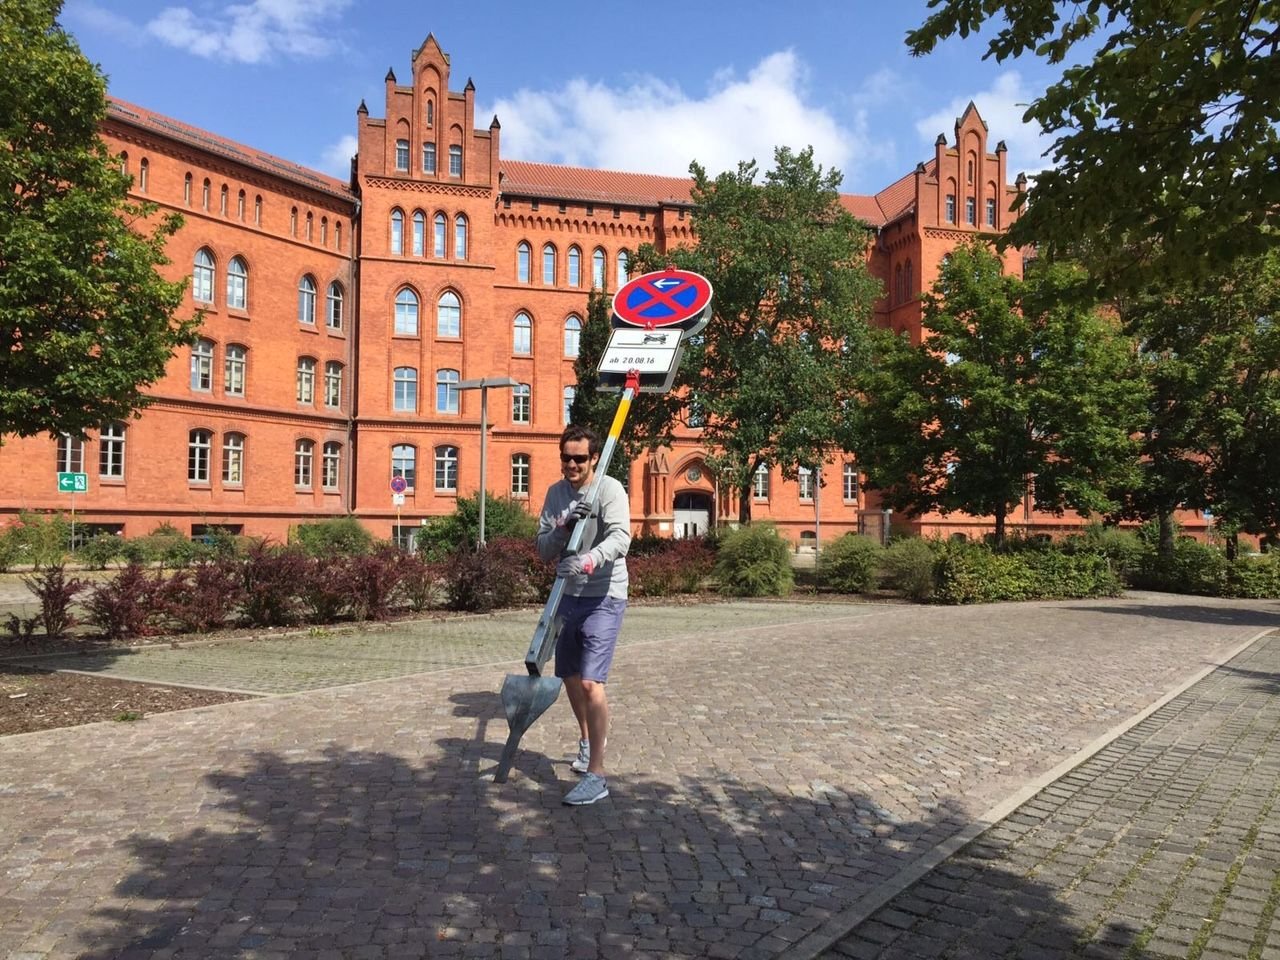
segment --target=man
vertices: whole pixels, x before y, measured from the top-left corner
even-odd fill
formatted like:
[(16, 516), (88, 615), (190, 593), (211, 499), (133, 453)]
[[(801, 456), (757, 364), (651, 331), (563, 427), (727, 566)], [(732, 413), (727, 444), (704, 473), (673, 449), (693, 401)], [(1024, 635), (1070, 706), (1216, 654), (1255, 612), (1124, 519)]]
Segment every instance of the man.
[[(605, 686), (627, 600), (628, 578), (625, 557), (631, 541), (628, 494), (616, 479), (602, 475), (595, 503), (587, 504), (585, 496), (594, 477), (600, 451), (599, 438), (586, 427), (570, 424), (559, 439), (562, 479), (548, 489), (539, 522), (536, 547), (543, 560), (558, 560), (556, 575), (566, 581), (559, 612), (562, 624), (555, 651), (555, 674), (562, 679), (579, 728), (578, 756), (570, 768), (584, 777), (563, 799), (567, 805), (593, 804), (609, 795), (605, 775), (605, 755), (609, 720)], [(573, 530), (578, 523), (586, 524), (578, 554), (566, 550)]]

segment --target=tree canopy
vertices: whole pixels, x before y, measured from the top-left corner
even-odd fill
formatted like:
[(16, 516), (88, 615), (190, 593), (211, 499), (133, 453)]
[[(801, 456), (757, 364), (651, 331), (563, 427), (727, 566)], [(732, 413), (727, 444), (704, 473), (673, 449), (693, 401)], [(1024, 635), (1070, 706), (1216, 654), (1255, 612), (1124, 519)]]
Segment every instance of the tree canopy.
[(1007, 516), (1029, 495), (1041, 511), (1108, 512), (1116, 507), (1108, 491), (1133, 480), (1138, 447), (1132, 436), (1144, 410), (1145, 386), (1133, 370), (1131, 345), (1106, 318), (1080, 305), (1072, 290), (1081, 282), (1077, 271), (1051, 264), (1034, 269), (1027, 280), (1003, 274), (1000, 258), (979, 242), (958, 247), (943, 265), (938, 282), (924, 297), (925, 340), (919, 344), (885, 329), (873, 333), (873, 363), (862, 379), (864, 402), (851, 410), (859, 460), (870, 488), (881, 490), (884, 504), (916, 515), (933, 510), (994, 517), (996, 542), (1003, 542)]
[(1214, 272), (1242, 255), (1257, 254), (1276, 243), (1280, 205), (1280, 0), (1088, 0), (1082, 3), (1030, 0), (1011, 5), (997, 0), (929, 0), (933, 13), (906, 38), (912, 54), (926, 54), (951, 35), (969, 36), (997, 17), (1002, 24), (989, 42), (986, 57), (1001, 62), (1030, 52), (1064, 68), (1061, 78), (1031, 102), (1024, 116), (1054, 138), (1050, 153), (1053, 168), (1037, 175), (1022, 215), (1005, 240), (1017, 246), (1037, 245), (1042, 255), (1083, 257), (1097, 278), (1111, 289), (1140, 289), (1147, 281)]
[(0, 0), (0, 123), (8, 148), (0, 151), (0, 377), (0, 436), (61, 432), (80, 435), (108, 420), (126, 418), (146, 402), (141, 390), (161, 377), (175, 348), (190, 339), (195, 322), (174, 320), (185, 284), (162, 280), (155, 268), (166, 263), (163, 244), (182, 222), (177, 216), (154, 218), (154, 208), (128, 201), (129, 178), (98, 136), (106, 113), (105, 80), (58, 24), (59, 0)]
[[(698, 245), (662, 254), (646, 244), (633, 259), (637, 270), (659, 270), (669, 262), (708, 277), (714, 289), (713, 316), (704, 331), (689, 344), (676, 381), (684, 423), (701, 427), (703, 444), (712, 452), (706, 462), (722, 484), (738, 493), (740, 520), (750, 520), (752, 477), (762, 463), (778, 467), (785, 478), (796, 479), (801, 468), (813, 469), (840, 451), (845, 403), (854, 397), (854, 377), (864, 360), (867, 325), (882, 287), (866, 268), (870, 231), (841, 206), (838, 190), (842, 175), (815, 165), (811, 149), (796, 153), (784, 147), (775, 150), (774, 167), (761, 178), (754, 160), (711, 179), (700, 165), (692, 163), (694, 213), (691, 221)], [(662, 441), (656, 418), (670, 415), (657, 410), (658, 416), (636, 422), (645, 440)]]

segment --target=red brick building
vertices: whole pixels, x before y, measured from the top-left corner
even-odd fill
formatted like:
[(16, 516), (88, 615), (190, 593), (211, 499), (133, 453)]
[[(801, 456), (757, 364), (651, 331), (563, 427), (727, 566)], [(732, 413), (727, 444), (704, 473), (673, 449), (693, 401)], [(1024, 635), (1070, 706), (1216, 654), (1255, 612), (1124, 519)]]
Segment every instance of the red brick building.
[[(479, 491), (479, 392), (458, 390), (459, 382), (482, 377), (510, 376), (520, 387), (490, 391), (487, 484), (491, 492), (530, 498), (532, 510), (559, 473), (556, 444), (574, 388), (574, 360), (590, 288), (616, 289), (626, 280), (629, 251), (648, 241), (661, 249), (690, 243), (690, 180), (504, 159), (498, 120), (477, 126), (474, 84), (452, 90), (449, 59), (430, 35), (416, 52), (404, 83), (388, 72), (381, 118), (361, 104), (355, 115), (359, 148), (349, 184), (121, 101), (112, 101), (102, 135), (134, 179), (134, 195), (185, 215), (185, 225), (169, 243), (169, 275), (190, 278), (188, 309), (206, 311), (199, 344), (174, 356), (149, 408), (134, 422), (109, 424), (83, 444), (63, 438), (8, 439), (0, 450), (0, 513), (71, 508), (70, 495), (56, 492), (57, 471), (86, 472), (90, 490), (75, 497), (78, 520), (137, 536), (166, 521), (194, 534), (211, 524), (284, 540), (291, 524), (353, 512), (378, 536), (410, 536), (424, 518), (453, 512), (455, 498)], [(1003, 143), (990, 147), (986, 125), (972, 104), (956, 124), (953, 143), (940, 134), (932, 157), (874, 196), (844, 196), (845, 206), (877, 231), (868, 266), (886, 286), (878, 321), (920, 336), (919, 292), (933, 283), (942, 257), (968, 234), (1005, 230), (1013, 196)], [(637, 531), (679, 536), (738, 515), (737, 504), (713, 489), (695, 429), (633, 467), (629, 485)], [(867, 505), (851, 458), (825, 465), (820, 488), (812, 476), (785, 483), (776, 471), (757, 480), (752, 516), (776, 520), (796, 543), (858, 529), (879, 530), (883, 514)], [(981, 520), (954, 517), (922, 521), (925, 532), (988, 528)], [(403, 506), (392, 506), (392, 476), (408, 480)]]

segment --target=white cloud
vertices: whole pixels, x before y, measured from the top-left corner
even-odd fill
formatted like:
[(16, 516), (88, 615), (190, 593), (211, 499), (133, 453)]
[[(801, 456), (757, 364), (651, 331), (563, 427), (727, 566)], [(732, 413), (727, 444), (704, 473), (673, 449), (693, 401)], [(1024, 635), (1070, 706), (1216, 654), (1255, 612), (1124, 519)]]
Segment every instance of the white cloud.
[(994, 141), (1004, 140), (1008, 148), (1008, 167), (1011, 177), (1021, 171), (1031, 175), (1052, 165), (1044, 154), (1053, 141), (1042, 135), (1036, 123), (1023, 123), (1022, 116), (1035, 93), (1027, 89), (1018, 71), (1008, 71), (998, 76), (990, 89), (954, 99), (945, 107), (917, 122), (916, 130), (931, 145), (939, 133), (944, 133), (951, 144), (954, 140), (954, 124), (972, 99), (985, 122)]
[(246, 4), (231, 4), (212, 14), (198, 14), (189, 7), (167, 7), (146, 25), (146, 32), (167, 44), (205, 58), (252, 64), (266, 62), (278, 55), (299, 58), (312, 58), (324, 55), (337, 47), (329, 25), (351, 4), (351, 0), (254, 0)]
[(806, 67), (789, 49), (764, 58), (743, 79), (726, 70), (716, 73), (706, 97), (691, 97), (675, 86), (651, 76), (640, 76), (621, 88), (576, 78), (558, 90), (522, 90), (481, 114), (497, 113), (502, 125), (502, 155), (534, 161), (677, 176), (687, 175), (689, 162), (695, 159), (712, 174), (736, 167), (738, 161), (755, 158), (762, 169), (771, 168), (774, 146), (785, 145), (799, 150), (812, 144), (817, 162), (844, 170), (871, 150), (863, 131), (844, 127), (827, 109), (806, 102)]
[(350, 159), (358, 152), (358, 138), (354, 135), (345, 135), (334, 143), (324, 148), (317, 166), (317, 169), (344, 180), (350, 176)]

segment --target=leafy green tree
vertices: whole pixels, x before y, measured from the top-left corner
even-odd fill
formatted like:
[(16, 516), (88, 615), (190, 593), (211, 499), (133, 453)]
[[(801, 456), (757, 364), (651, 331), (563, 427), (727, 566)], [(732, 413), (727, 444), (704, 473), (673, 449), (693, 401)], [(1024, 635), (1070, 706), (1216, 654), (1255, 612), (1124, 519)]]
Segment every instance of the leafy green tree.
[(854, 396), (855, 376), (864, 360), (867, 324), (882, 287), (865, 268), (869, 229), (840, 206), (840, 172), (815, 165), (810, 148), (798, 153), (781, 146), (775, 151), (774, 166), (759, 182), (756, 162), (745, 162), (713, 179), (696, 163), (692, 164), (694, 213), (692, 223), (698, 245), (662, 254), (646, 244), (634, 257), (636, 271), (660, 270), (669, 263), (707, 276), (713, 287), (713, 316), (703, 332), (689, 343), (676, 380), (677, 393), (636, 420), (637, 437), (641, 442), (662, 443), (672, 422), (702, 424), (702, 441), (712, 453), (706, 463), (719, 481), (738, 494), (740, 522), (750, 521), (752, 477), (762, 463), (779, 466), (784, 477), (795, 479), (802, 467), (812, 468), (825, 461), (843, 440), (844, 407)]
[(1210, 277), (1157, 288), (1122, 305), (1124, 319), (1143, 342), (1143, 360), (1154, 391), (1143, 439), (1143, 481), (1125, 494), (1123, 516), (1145, 519), (1153, 516), (1161, 521), (1161, 553), (1173, 555), (1172, 513), (1179, 508), (1212, 509), (1215, 525), (1226, 535), (1229, 555), (1235, 555), (1237, 534), (1244, 532), (1274, 540), (1280, 532), (1280, 346), (1280, 252), (1243, 259), (1227, 271)]
[(957, 248), (943, 265), (938, 284), (924, 298), (925, 341), (917, 345), (886, 330), (874, 333), (874, 365), (863, 380), (865, 399), (853, 415), (860, 463), (872, 488), (881, 490), (886, 505), (912, 513), (960, 511), (994, 518), (996, 543), (1003, 543), (1009, 511), (1031, 490), (1037, 509), (1052, 511), (1110, 512), (1117, 506), (1108, 491), (1133, 480), (1138, 446), (1132, 437), (1143, 413), (1146, 387), (1134, 368), (1131, 345), (1106, 318), (1080, 305), (1075, 292), (1082, 281), (1079, 271), (1051, 265), (1033, 270), (1026, 281), (1003, 273), (1001, 259), (979, 242)]
[(1000, 24), (985, 54), (1000, 63), (1031, 52), (1065, 68), (1060, 79), (1032, 101), (1024, 116), (1053, 138), (1052, 168), (1037, 176), (1022, 217), (1009, 232), (1007, 242), (1020, 246), (1036, 243), (1042, 255), (1085, 257), (1095, 274), (1114, 288), (1140, 289), (1146, 281), (1214, 271), (1245, 254), (1257, 254), (1275, 244), (1280, 205), (1280, 0), (1091, 0), (1082, 4), (1029, 0), (1012, 5), (991, 0), (931, 0), (932, 14), (906, 38), (911, 53), (922, 56), (953, 35), (967, 36), (995, 18)]
[(129, 179), (98, 136), (106, 112), (105, 80), (56, 21), (61, 5), (57, 0), (0, 0), (0, 124), (7, 147), (0, 151), (0, 325), (0, 436), (63, 432), (80, 435), (108, 420), (126, 418), (147, 402), (141, 391), (161, 377), (174, 348), (190, 340), (196, 321), (172, 318), (183, 297), (184, 283), (163, 281), (155, 270), (166, 262), (164, 244), (182, 222), (177, 216), (154, 218), (155, 207), (127, 201)]

